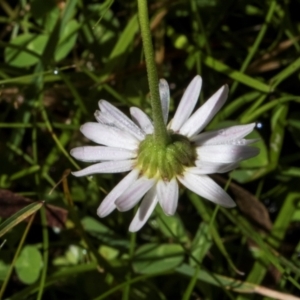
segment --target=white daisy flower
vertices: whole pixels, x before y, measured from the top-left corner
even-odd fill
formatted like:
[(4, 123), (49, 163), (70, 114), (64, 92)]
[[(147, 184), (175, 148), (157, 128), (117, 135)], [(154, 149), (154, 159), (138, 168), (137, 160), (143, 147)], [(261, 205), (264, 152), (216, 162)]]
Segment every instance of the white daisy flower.
[[(76, 176), (84, 176), (99, 173), (115, 173), (131, 171), (128, 175), (123, 178), (104, 199), (98, 209), (97, 214), (101, 217), (105, 217), (116, 208), (120, 211), (126, 211), (132, 208), (142, 199), (141, 203), (135, 216), (130, 225), (129, 230), (134, 232), (140, 229), (149, 218), (158, 202), (166, 215), (173, 215), (177, 207), (180, 183), (200, 196), (225, 207), (234, 207), (235, 203), (227, 193), (207, 175), (214, 173), (222, 173), (227, 172), (237, 167), (240, 161), (256, 156), (259, 152), (258, 148), (248, 146), (253, 140), (244, 139), (254, 128), (256, 124), (240, 125), (218, 130), (200, 133), (225, 103), (228, 93), (228, 89), (226, 85), (222, 87), (214, 94), (197, 110), (192, 114), (201, 90), (202, 80), (200, 76), (196, 76), (191, 82), (184, 93), (174, 117), (167, 126), (169, 134), (169, 144), (165, 146), (158, 145), (155, 141), (153, 124), (147, 115), (137, 107), (131, 107), (130, 112), (132, 120), (115, 107), (105, 100), (99, 100), (99, 109), (94, 113), (98, 123), (94, 122), (85, 123), (80, 129), (85, 136), (92, 141), (103, 146), (85, 146), (72, 149), (70, 154), (76, 159), (87, 162), (98, 162), (82, 170), (72, 173)], [(164, 120), (167, 125), (170, 95), (169, 87), (166, 81), (162, 79), (159, 84), (159, 88)]]

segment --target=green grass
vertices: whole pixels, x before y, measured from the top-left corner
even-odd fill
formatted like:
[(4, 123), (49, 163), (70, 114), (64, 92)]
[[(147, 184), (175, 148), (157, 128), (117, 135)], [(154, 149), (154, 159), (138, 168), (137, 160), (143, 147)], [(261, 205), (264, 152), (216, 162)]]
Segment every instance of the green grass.
[(0, 4), (4, 12), (1, 16), (0, 110), (0, 299), (163, 299), (234, 299), (238, 300), (275, 299), (300, 299), (300, 226), (300, 87), (299, 1), (223, 1), (219, 0), (151, 1), (149, 6), (159, 77), (167, 80), (171, 86), (171, 115), (175, 109), (187, 84), (198, 73), (204, 78), (200, 100), (201, 104), (224, 83), (230, 86), (230, 95), (225, 106), (209, 125), (209, 129), (235, 124), (255, 122), (259, 124), (252, 136), (259, 139), (260, 156), (241, 163), (238, 169), (214, 179), (229, 191), (239, 206), (233, 210), (220, 208), (192, 193), (182, 190), (176, 215), (167, 218), (158, 207), (142, 231), (132, 234), (127, 231), (135, 210), (124, 213), (114, 212), (103, 220), (97, 217), (96, 210), (102, 199), (124, 175), (98, 175), (91, 178), (74, 178), (69, 171), (82, 168), (84, 164), (74, 161), (69, 152), (72, 148), (89, 143), (79, 131), (80, 124), (93, 120), (99, 99), (106, 99), (127, 114), (130, 106), (138, 106), (151, 115), (146, 74), (135, 1), (76, 1), (2, 0)]

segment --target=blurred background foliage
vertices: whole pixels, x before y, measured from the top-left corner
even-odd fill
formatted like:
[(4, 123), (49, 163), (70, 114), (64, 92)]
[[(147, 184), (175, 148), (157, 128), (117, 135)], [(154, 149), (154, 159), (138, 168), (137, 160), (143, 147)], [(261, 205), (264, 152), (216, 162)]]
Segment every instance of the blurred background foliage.
[(148, 1), (158, 74), (169, 82), (171, 89), (171, 115), (186, 87), (195, 74), (200, 74), (204, 80), (200, 104), (224, 83), (230, 85), (230, 94), (226, 105), (210, 124), (208, 129), (252, 122), (258, 123), (250, 137), (259, 139), (260, 155), (242, 163), (236, 171), (213, 178), (222, 186), (226, 187), (239, 206), (235, 209), (219, 208), (195, 195), (182, 190), (177, 213), (174, 217), (166, 217), (158, 207), (148, 223), (138, 234), (129, 234), (128, 227), (134, 211), (120, 213), (116, 211), (104, 219), (97, 218), (96, 209), (107, 192), (121, 179), (122, 175), (98, 175), (91, 178), (73, 178), (69, 171), (81, 168), (69, 155), (70, 148), (89, 143), (79, 131), (80, 124), (92, 120), (99, 99), (106, 99), (126, 113), (129, 106), (137, 106), (151, 114), (146, 74), (135, 1), (51, 0), (1, 0), (0, 33), (0, 189), (0, 299), (206, 299), (299, 299), (300, 253), (300, 105), (300, 57), (300, 33), (300, 0), (209, 0)]

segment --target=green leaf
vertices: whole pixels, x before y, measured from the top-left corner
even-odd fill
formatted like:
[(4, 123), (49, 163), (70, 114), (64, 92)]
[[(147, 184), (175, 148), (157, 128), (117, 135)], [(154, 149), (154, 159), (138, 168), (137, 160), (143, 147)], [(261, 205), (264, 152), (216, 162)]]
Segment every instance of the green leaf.
[[(247, 282), (243, 282), (234, 278), (227, 277), (213, 273), (210, 272), (203, 269), (199, 271), (198, 276), (197, 275), (199, 281), (205, 282), (213, 285), (219, 287), (229, 288), (236, 291), (250, 293), (255, 291), (255, 289), (256, 285)], [(195, 273), (195, 269), (187, 264), (183, 264), (183, 265), (177, 268), (176, 271), (177, 273), (185, 275), (189, 277), (193, 277)]]
[(19, 67), (26, 67), (31, 66), (35, 64), (40, 60), (40, 56), (43, 52), (49, 37), (42, 34), (38, 35), (30, 33), (25, 33), (19, 35), (11, 41), (11, 43), (5, 48), (4, 55), (5, 62), (12, 66)]
[(57, 7), (56, 4), (55, 0), (48, 0), (44, 2), (45, 1), (36, 0), (32, 0), (30, 6), (30, 10), (34, 18), (42, 18), (46, 17), (49, 13), (49, 12), (53, 10)]
[(129, 46), (133, 41), (134, 37), (138, 30), (139, 29), (138, 24), (138, 19), (137, 15), (132, 15), (134, 16), (130, 19), (119, 38), (118, 41), (110, 55), (111, 60), (122, 55), (128, 48)]
[(157, 222), (160, 230), (164, 235), (166, 237), (175, 239), (181, 242), (186, 242), (189, 240), (186, 231), (182, 222), (178, 215), (176, 214), (173, 216), (167, 216), (162, 210), (160, 206), (156, 207)]
[(258, 139), (258, 142), (255, 143), (250, 146), (256, 147), (260, 149), (260, 153), (256, 156), (252, 158), (245, 160), (240, 163), (240, 167), (244, 169), (248, 168), (250, 169), (254, 168), (258, 168), (267, 166), (269, 162), (268, 157), (268, 151), (265, 143), (263, 139), (257, 130), (253, 130), (247, 137), (247, 139)]
[[(209, 225), (206, 223), (202, 222), (199, 226), (199, 227), (193, 240), (191, 247), (191, 251), (192, 257), (189, 258), (189, 264), (194, 267), (198, 265), (198, 261), (199, 262), (201, 263), (203, 259), (212, 245), (213, 245), (213, 241), (209, 230)], [(197, 261), (197, 262), (192, 258), (193, 257), (198, 260)]]
[(177, 244), (162, 244), (150, 243), (140, 247), (136, 252), (134, 257), (133, 266), (134, 270), (139, 273), (148, 274), (166, 271), (174, 268), (178, 266), (182, 263), (184, 256), (184, 252), (181, 246)]
[(36, 247), (32, 246), (25, 246), (22, 251), (16, 262), (15, 266), (16, 272), (19, 278), (23, 283), (28, 284), (32, 284), (38, 279), (42, 265), (42, 257), (39, 251)]
[(76, 245), (70, 245), (63, 255), (55, 257), (55, 258), (53, 261), (53, 265), (58, 266), (62, 265), (63, 266), (76, 265), (83, 261), (84, 257), (84, 250), (83, 248)]
[(292, 218), (296, 215), (297, 211), (299, 212), (299, 207), (297, 207), (297, 203), (299, 203), (300, 196), (300, 192), (291, 192), (286, 195), (282, 202), (283, 204), (281, 209), (278, 214), (273, 226), (272, 230), (272, 234), (270, 236), (270, 240), (272, 244), (273, 247), (278, 247), (280, 246), (280, 242), (284, 237), (291, 223)]
[[(223, 120), (229, 117), (234, 113), (243, 107), (246, 107), (259, 97), (261, 94), (261, 92), (253, 91), (243, 94), (234, 100), (230, 99), (230, 102), (227, 103), (223, 109), (219, 111), (218, 116), (219, 114), (219, 119)], [(230, 95), (229, 98), (231, 98)], [(249, 122), (244, 122), (247, 123)]]
[(115, 248), (104, 245), (101, 245), (98, 250), (101, 255), (107, 260), (112, 260), (116, 258), (119, 254), (119, 250)]
[[(118, 32), (120, 25), (118, 18), (114, 15), (113, 11), (103, 6), (103, 4), (90, 4), (87, 9), (88, 9), (90, 17), (89, 20), (89, 24), (82, 24), (82, 28), (87, 39), (89, 43), (96, 42), (102, 45), (107, 42), (118, 34)], [(103, 49), (105, 52), (110, 49)], [(99, 11), (101, 15), (99, 20)], [(93, 28), (92, 32), (91, 33), (90, 28)], [(102, 57), (102, 52), (101, 55)]]
[(80, 27), (80, 25), (76, 20), (72, 20), (67, 23), (67, 25), (63, 29), (55, 54), (55, 61), (59, 61), (66, 57), (72, 49), (73, 49), (77, 39), (77, 32)]
[(16, 180), (29, 175), (35, 173), (40, 170), (40, 166), (38, 165), (33, 165), (25, 169), (18, 171), (10, 176), (9, 180), (11, 181)]
[(256, 177), (257, 170), (245, 169), (241, 169), (239, 170), (234, 170), (230, 173), (230, 177), (240, 183), (246, 183), (251, 181), (255, 179)]
[(0, 237), (2, 236), (8, 231), (22, 221), (32, 214), (34, 213), (43, 206), (44, 202), (37, 202), (33, 203), (20, 210), (5, 221), (4, 222), (0, 224)]
[(0, 281), (6, 280), (5, 279), (8, 273), (9, 269), (9, 264), (5, 263), (4, 261), (0, 260)]
[(290, 76), (295, 72), (299, 70), (300, 66), (300, 58), (297, 58), (295, 61), (287, 65), (287, 67), (285, 68), (280, 72), (275, 75), (271, 80), (271, 83), (272, 81), (274, 87), (275, 87), (281, 83), (284, 80)]
[(133, 15), (127, 24), (120, 36), (118, 40), (110, 54), (109, 58), (102, 76), (98, 79), (98, 81), (102, 81), (106, 80), (108, 77), (117, 65), (120, 68), (123, 64), (124, 60), (126, 56), (125, 54), (129, 47), (133, 42), (135, 36), (138, 30), (138, 19), (137, 15)]
[(87, 216), (88, 217), (84, 217), (81, 222), (83, 226), (86, 231), (93, 235), (96, 235), (101, 234), (103, 237), (108, 234), (113, 234), (113, 231), (97, 220), (91, 217)]
[(300, 148), (300, 112), (292, 112), (289, 119), (287, 120), (289, 125), (288, 128), (292, 136), (294, 141), (299, 148)]
[(50, 34), (54, 28), (60, 14), (60, 10), (56, 4), (55, 0), (39, 1), (41, 0), (33, 0), (30, 7), (31, 11), (32, 14), (38, 24), (44, 28), (45, 28), (46, 32)]
[(210, 56), (204, 56), (203, 60), (205, 65), (209, 67), (218, 72), (226, 74), (229, 77), (249, 87), (265, 93), (268, 93), (272, 91), (272, 88), (268, 85), (262, 82), (239, 71), (233, 69), (227, 65), (216, 59)]
[(82, 224), (86, 232), (97, 238), (106, 244), (110, 246), (116, 246), (128, 248), (129, 247), (129, 243), (127, 239), (123, 239), (117, 236), (116, 235), (113, 231), (99, 221), (91, 217), (87, 216), (82, 219)]
[(271, 133), (270, 144), (270, 161), (272, 165), (276, 166), (278, 162), (283, 144), (283, 142), (285, 131), (286, 119), (288, 111), (289, 106), (288, 104), (284, 104), (284, 105), (277, 106), (274, 110), (271, 121), (272, 135)]

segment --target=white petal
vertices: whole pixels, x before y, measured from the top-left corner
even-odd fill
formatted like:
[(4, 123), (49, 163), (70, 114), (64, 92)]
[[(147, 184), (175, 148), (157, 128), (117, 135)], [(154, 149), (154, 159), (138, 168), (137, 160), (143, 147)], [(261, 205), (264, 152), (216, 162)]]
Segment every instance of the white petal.
[(169, 110), (170, 94), (169, 86), (166, 80), (164, 79), (160, 79), (159, 84), (159, 89), (160, 97), (162, 108), (163, 116), (165, 125), (167, 123)]
[(81, 126), (80, 130), (86, 137), (92, 141), (103, 145), (127, 149), (132, 150), (137, 149), (139, 143), (137, 139), (131, 135), (126, 132), (120, 130), (120, 129), (112, 127), (108, 125), (101, 124), (93, 122), (88, 122)]
[(82, 147), (78, 147), (71, 150), (70, 153), (73, 157), (79, 160), (87, 162), (103, 161), (108, 160), (124, 160), (128, 159), (135, 158), (137, 155), (136, 151), (119, 148), (110, 147), (102, 146), (84, 146)]
[(157, 184), (157, 194), (158, 200), (165, 214), (171, 216), (169, 215), (174, 215), (175, 212), (177, 207), (178, 199), (178, 186), (176, 178), (174, 178), (170, 180), (172, 181), (167, 181), (159, 180)]
[(138, 170), (134, 169), (121, 180), (111, 191), (104, 199), (99, 207), (98, 206), (97, 212), (98, 216), (102, 218), (110, 214), (116, 207), (114, 202), (123, 192), (137, 180), (139, 174)]
[(254, 123), (253, 123), (251, 124), (234, 126), (227, 128), (216, 130), (215, 131), (205, 132), (193, 137), (191, 140), (193, 141), (198, 145), (207, 145), (226, 144), (230, 144), (230, 141), (233, 141), (240, 140), (251, 132), (252, 132), (256, 124)]
[(146, 194), (151, 187), (155, 184), (156, 180), (152, 178), (153, 179), (149, 179), (143, 176), (142, 176), (123, 193), (115, 202), (115, 204), (120, 211), (125, 211), (129, 210), (136, 205), (141, 198)]
[(173, 119), (169, 128), (177, 132), (190, 116), (197, 102), (200, 92), (202, 84), (202, 79), (198, 74), (191, 82), (184, 93), (182, 98), (177, 109)]
[[(196, 160), (196, 167), (191, 167), (187, 168), (187, 171), (194, 174), (201, 175), (219, 173), (223, 173), (228, 172), (223, 170), (226, 170), (232, 166), (232, 164), (226, 163), (213, 163), (211, 162), (198, 160), (197, 162)], [(234, 167), (236, 164), (237, 163), (234, 163)]]
[(198, 167), (191, 167), (186, 170), (189, 172), (195, 174), (201, 175), (219, 173), (225, 173), (230, 171), (238, 167), (239, 163), (215, 163), (203, 161), (196, 161), (196, 166)]
[(158, 200), (156, 193), (156, 188), (154, 185), (146, 194), (143, 199), (130, 225), (129, 230), (131, 232), (135, 232), (139, 230), (146, 222), (148, 220), (157, 204)]
[(98, 122), (102, 124), (117, 128), (116, 124), (114, 124), (114, 120), (112, 118), (107, 112), (103, 112), (98, 110), (96, 110), (94, 114), (95, 117), (97, 121)]
[(236, 205), (229, 195), (217, 184), (213, 180), (207, 176), (195, 175), (185, 171), (184, 176), (178, 176), (179, 181), (189, 189), (202, 197), (215, 203), (221, 205), (225, 207), (232, 207), (236, 206)]
[(227, 164), (227, 166), (225, 166), (218, 172), (221, 173), (225, 173), (230, 171), (238, 167), (239, 163), (230, 163), (232, 164)]
[(198, 155), (198, 161), (204, 161), (216, 163), (231, 163), (238, 162), (245, 159), (255, 156), (259, 153), (259, 149), (254, 147), (245, 146), (227, 145), (210, 145), (206, 146), (202, 146), (195, 148)]
[(100, 100), (98, 104), (102, 112), (107, 113), (111, 116), (111, 122), (112, 122), (119, 128), (126, 131), (135, 137), (139, 140), (143, 140), (144, 138), (144, 134), (139, 127), (122, 112), (114, 106), (112, 105), (108, 102), (104, 100)]
[(252, 144), (257, 142), (261, 139), (241, 139), (237, 140), (234, 140), (229, 142), (229, 144), (234, 145), (240, 145), (242, 146)]
[(94, 164), (79, 171), (72, 172), (73, 175), (77, 177), (90, 175), (98, 173), (117, 173), (124, 172), (128, 171), (132, 169), (136, 161), (132, 160), (120, 160), (118, 161), (108, 161), (95, 164)]
[(179, 132), (184, 135), (191, 137), (196, 134), (200, 132), (211, 120), (223, 105), (227, 99), (228, 91), (228, 86), (226, 85), (222, 87), (213, 95), (184, 123)]
[(136, 107), (132, 107), (131, 106), (130, 111), (132, 118), (142, 130), (147, 134), (152, 134), (154, 130), (153, 124), (152, 123), (149, 117), (140, 109)]
[[(95, 117), (98, 123), (99, 122), (101, 124), (106, 125), (110, 127), (115, 128), (123, 132), (125, 132), (129, 135), (134, 137), (129, 130), (117, 121), (109, 112), (105, 111), (96, 110), (94, 114)], [(138, 137), (137, 140), (139, 140)]]

